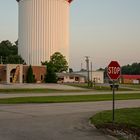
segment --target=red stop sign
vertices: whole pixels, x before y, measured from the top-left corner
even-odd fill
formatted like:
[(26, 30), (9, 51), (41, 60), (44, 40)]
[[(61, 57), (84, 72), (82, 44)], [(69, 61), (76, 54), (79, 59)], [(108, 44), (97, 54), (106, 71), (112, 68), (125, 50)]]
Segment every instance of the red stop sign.
[(116, 61), (111, 61), (107, 68), (107, 73), (108, 77), (112, 80), (116, 80), (120, 77), (121, 73), (121, 68), (118, 62)]

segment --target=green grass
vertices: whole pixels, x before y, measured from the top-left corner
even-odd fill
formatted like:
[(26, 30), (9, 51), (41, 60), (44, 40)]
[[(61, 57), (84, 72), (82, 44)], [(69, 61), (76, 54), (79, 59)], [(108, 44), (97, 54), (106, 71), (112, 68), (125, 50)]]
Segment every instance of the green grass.
[[(83, 84), (76, 83), (72, 84), (74, 83), (71, 84), (70, 82), (69, 84), (65, 84), (67, 85), (77, 87), (88, 89), (98, 91), (111, 91), (111, 90), (110, 86), (103, 86), (95, 85), (95, 86), (94, 88), (94, 84), (92, 88), (90, 87), (88, 87), (87, 83), (81, 83)], [(128, 88), (119, 88), (118, 91), (133, 91), (133, 89), (128, 89), (130, 88), (126, 89)]]
[(72, 92), (83, 92), (83, 90), (65, 90), (53, 89), (39, 88), (40, 89), (34, 88), (35, 89), (31, 88), (26, 88), (28, 89), (24, 88), (26, 89), (22, 88), (24, 89), (21, 88), (19, 89), (0, 89), (0, 93), (57, 93)]
[[(105, 86), (95, 86), (95, 89), (94, 87), (92, 88), (98, 91), (111, 91), (111, 88), (108, 86), (109, 87)], [(119, 88), (118, 91), (134, 91), (131, 89), (123, 88)]]
[(128, 87), (133, 88), (135, 88), (138, 89), (136, 88), (140, 89), (140, 84), (120, 84), (125, 87), (126, 87), (130, 88)]
[[(37, 97), (22, 97), (12, 98), (4, 99), (0, 99), (0, 104), (10, 104), (27, 103), (56, 103), (73, 102), (82, 102), (99, 101), (105, 101), (112, 100), (112, 95), (110, 94), (106, 94), (102, 95), (78, 95), (62, 96), (53, 96)], [(136, 99), (140, 99), (140, 93), (135, 93), (133, 94), (116, 94), (116, 100), (125, 100)]]
[(87, 83), (67, 83), (69, 84), (64, 84), (66, 85), (76, 87), (84, 88), (88, 88), (88, 87)]
[(90, 119), (92, 124), (93, 124), (98, 128), (106, 128), (104, 129), (108, 128), (112, 130), (116, 129), (119, 130), (135, 134), (140, 135), (140, 106), (139, 108), (119, 109), (115, 110), (115, 123), (112, 123), (112, 111), (105, 111), (98, 113), (92, 117)]
[[(133, 108), (129, 109), (119, 109), (115, 110), (115, 123), (122, 124), (127, 124), (132, 126), (139, 127), (140, 129), (140, 108)], [(91, 118), (91, 122), (96, 126), (99, 126), (107, 123), (111, 123), (112, 121), (112, 111), (104, 111), (99, 113), (98, 113), (94, 116)]]

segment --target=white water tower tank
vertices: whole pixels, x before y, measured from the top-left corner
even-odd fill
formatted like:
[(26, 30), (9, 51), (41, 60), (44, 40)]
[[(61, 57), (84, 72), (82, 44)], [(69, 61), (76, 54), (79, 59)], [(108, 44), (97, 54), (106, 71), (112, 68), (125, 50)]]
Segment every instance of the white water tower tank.
[(41, 61), (45, 62), (43, 61), (49, 60), (51, 55), (56, 52), (60, 52), (61, 53), (66, 57), (67, 61), (69, 61), (69, 10), (70, 4), (72, 0), (16, 0), (18, 1), (19, 9), (19, 37), (18, 52), (26, 62), (27, 64), (36, 65), (41, 65)]

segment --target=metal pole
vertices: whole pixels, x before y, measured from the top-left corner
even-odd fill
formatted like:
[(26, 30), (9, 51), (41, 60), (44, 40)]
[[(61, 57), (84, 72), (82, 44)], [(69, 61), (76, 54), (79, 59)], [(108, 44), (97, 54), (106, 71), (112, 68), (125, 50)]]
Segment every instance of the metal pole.
[(89, 58), (90, 57), (86, 56), (86, 60), (87, 68), (87, 74), (88, 86), (89, 88)]
[(92, 73), (92, 61), (91, 63), (91, 87), (93, 87), (93, 85), (92, 80), (93, 82)]
[(81, 61), (81, 71), (83, 68), (83, 63)]
[(113, 79), (113, 108), (112, 119), (113, 124), (115, 120), (115, 81)]
[(30, 52), (29, 55), (29, 65), (31, 65), (30, 58)]

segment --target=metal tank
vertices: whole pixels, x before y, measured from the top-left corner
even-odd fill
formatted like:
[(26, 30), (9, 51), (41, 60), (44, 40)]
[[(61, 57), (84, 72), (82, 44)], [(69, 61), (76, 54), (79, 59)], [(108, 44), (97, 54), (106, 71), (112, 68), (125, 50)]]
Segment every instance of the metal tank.
[(36, 65), (41, 65), (41, 61), (43, 62), (50, 59), (50, 57), (53, 53), (58, 52), (62, 53), (66, 58), (68, 62), (69, 60), (69, 12), (70, 4), (73, 0), (17, 0), (19, 7), (19, 37), (18, 52), (26, 62), (27, 64)]

